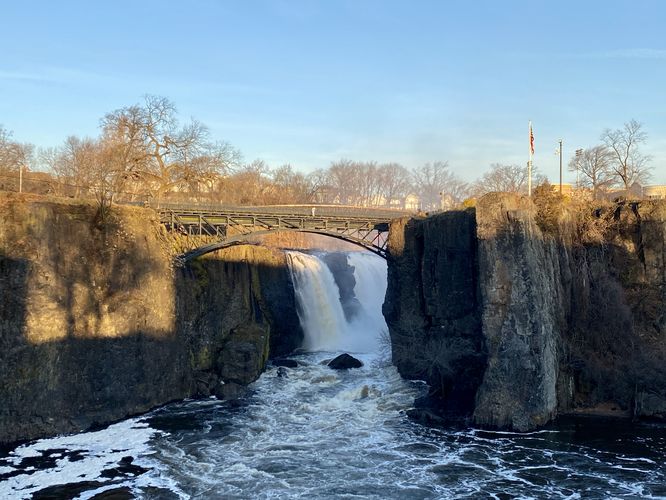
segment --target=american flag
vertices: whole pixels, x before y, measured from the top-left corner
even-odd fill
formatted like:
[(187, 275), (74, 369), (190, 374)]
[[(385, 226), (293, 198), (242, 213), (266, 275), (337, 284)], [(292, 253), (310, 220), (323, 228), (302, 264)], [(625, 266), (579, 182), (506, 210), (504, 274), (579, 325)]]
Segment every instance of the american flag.
[(529, 132), (530, 150), (533, 155), (534, 153), (534, 137), (532, 127), (532, 125), (530, 121), (529, 128)]

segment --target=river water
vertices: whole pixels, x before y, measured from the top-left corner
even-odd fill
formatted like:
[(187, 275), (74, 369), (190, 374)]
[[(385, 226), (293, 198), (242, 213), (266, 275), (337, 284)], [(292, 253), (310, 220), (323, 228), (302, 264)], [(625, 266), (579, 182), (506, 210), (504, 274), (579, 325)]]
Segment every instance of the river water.
[[(568, 421), (549, 429), (526, 434), (491, 432), (465, 428), (429, 428), (411, 421), (404, 412), (428, 389), (421, 383), (402, 380), (390, 363), (385, 324), (379, 310), (387, 281), (384, 261), (370, 254), (352, 253), (347, 258), (358, 281), (353, 292), (361, 305), (351, 317), (340, 302), (333, 274), (318, 255), (290, 254), (308, 350), (292, 357), (300, 364), (281, 377), (276, 367), (269, 367), (242, 400), (231, 402), (212, 399), (172, 404), (141, 417), (126, 420), (99, 431), (36, 441), (0, 454), (0, 498), (378, 498), (595, 498), (666, 497), (666, 430), (659, 426), (600, 423), (596, 421)], [(342, 351), (351, 351), (364, 362), (363, 368), (336, 372), (321, 363)]]

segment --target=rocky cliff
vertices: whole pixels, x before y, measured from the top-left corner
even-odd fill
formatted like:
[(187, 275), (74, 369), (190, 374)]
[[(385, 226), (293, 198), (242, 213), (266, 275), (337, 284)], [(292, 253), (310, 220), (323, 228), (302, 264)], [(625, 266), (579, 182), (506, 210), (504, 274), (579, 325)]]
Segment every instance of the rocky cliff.
[(403, 377), (427, 380), (445, 412), (453, 415), (470, 413), (474, 406), (474, 397), (487, 361), (486, 346), (480, 330), (476, 237), (476, 222), (473, 210), (462, 212), (447, 212), (424, 219), (403, 218), (392, 222), (389, 235), (388, 282), (387, 295), (383, 310), (390, 331), (393, 361)]
[(655, 417), (666, 414), (666, 331), (664, 320), (666, 301), (666, 205), (648, 202), (601, 207), (571, 206), (548, 197), (534, 205), (530, 200), (513, 195), (495, 194), (481, 198), (475, 210), (443, 213), (424, 219), (404, 219), (391, 225), (388, 292), (384, 307), (393, 345), (394, 362), (405, 377), (427, 379), (440, 411), (488, 427), (521, 430), (534, 429), (563, 412), (600, 412)]
[(295, 311), (295, 298), (283, 253), (255, 246), (236, 247), (201, 259), (184, 268), (172, 269), (169, 238), (162, 232), (154, 214), (146, 209), (116, 207), (108, 218), (100, 220), (93, 205), (5, 195), (0, 200), (0, 380), (0, 443), (80, 430), (136, 414), (169, 401), (197, 395), (232, 396), (259, 375), (270, 352), (281, 354), (298, 345), (302, 336)]

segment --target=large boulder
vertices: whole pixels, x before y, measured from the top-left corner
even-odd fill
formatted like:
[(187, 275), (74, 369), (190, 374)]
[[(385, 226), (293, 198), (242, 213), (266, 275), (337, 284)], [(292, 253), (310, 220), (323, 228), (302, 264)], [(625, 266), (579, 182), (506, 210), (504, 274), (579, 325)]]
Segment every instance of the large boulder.
[(359, 368), (363, 366), (363, 364), (361, 361), (346, 353), (343, 353), (332, 360), (327, 364), (330, 368), (338, 370), (354, 368)]

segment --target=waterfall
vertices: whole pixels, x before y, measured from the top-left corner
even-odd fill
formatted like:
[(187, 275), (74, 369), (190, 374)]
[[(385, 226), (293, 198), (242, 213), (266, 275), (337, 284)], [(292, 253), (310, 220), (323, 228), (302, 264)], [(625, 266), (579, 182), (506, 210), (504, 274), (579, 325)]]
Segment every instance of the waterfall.
[(340, 300), (340, 294), (333, 275), (325, 263), (316, 256), (297, 252), (291, 251), (287, 253), (298, 306), (298, 311), (300, 322), (305, 334), (303, 348), (309, 351), (336, 350), (346, 333), (347, 324)]
[(382, 341), (388, 338), (388, 327), (382, 312), (382, 308), (386, 293), (387, 285), (387, 266), (385, 260), (373, 254), (364, 252), (349, 252), (347, 257), (349, 265), (353, 267), (355, 280), (354, 294), (362, 307), (359, 315), (352, 320), (351, 326), (357, 337), (365, 342), (367, 350), (375, 352), (379, 349)]
[(353, 292), (360, 305), (358, 313), (348, 321), (341, 303), (340, 292), (333, 273), (323, 259), (318, 256), (289, 250), (287, 255), (295, 290), (300, 322), (305, 334), (303, 349), (310, 351), (344, 351), (362, 353), (369, 353), (378, 351), (381, 336), (387, 329), (381, 310), (386, 290), (386, 264), (382, 259), (371, 254), (360, 252), (348, 252), (347, 257), (347, 264), (352, 267), (355, 283)]

